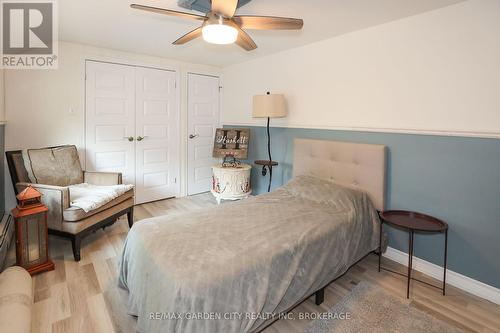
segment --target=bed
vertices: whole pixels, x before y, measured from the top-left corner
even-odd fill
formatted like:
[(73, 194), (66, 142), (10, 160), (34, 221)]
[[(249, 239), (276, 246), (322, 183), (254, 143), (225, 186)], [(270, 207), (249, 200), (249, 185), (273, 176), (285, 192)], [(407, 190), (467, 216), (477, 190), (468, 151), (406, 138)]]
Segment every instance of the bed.
[(130, 230), (123, 250), (120, 267), (119, 285), (128, 291), (128, 308), (130, 314), (137, 316), (137, 329), (141, 332), (258, 332), (275, 320), (282, 314), (324, 287), (373, 250), (377, 249), (379, 240), (378, 210), (383, 210), (385, 199), (386, 146), (303, 139), (296, 139), (294, 143), (293, 178), (288, 184), (270, 193), (252, 197), (246, 200), (174, 216), (163, 216), (140, 221)]

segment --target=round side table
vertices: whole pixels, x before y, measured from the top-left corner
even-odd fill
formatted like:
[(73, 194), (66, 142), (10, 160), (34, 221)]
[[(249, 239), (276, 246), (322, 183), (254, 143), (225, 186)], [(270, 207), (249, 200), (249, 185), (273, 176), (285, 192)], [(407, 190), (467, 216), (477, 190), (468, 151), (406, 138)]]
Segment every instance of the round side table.
[(220, 204), (221, 200), (240, 200), (249, 197), (251, 193), (250, 178), (251, 166), (247, 164), (240, 164), (236, 166), (225, 167), (219, 164), (212, 167), (213, 174), (212, 187), (212, 193), (216, 199), (218, 204)]
[[(378, 272), (382, 269), (399, 274), (401, 274), (386, 268), (381, 267), (381, 260), (382, 254), (381, 250), (382, 242), (382, 234), (383, 224), (386, 223), (395, 227), (408, 231), (409, 236), (408, 259), (407, 288), (407, 298), (409, 298), (410, 279), (412, 279), (442, 290), (443, 295), (445, 295), (446, 281), (447, 257), (448, 229), (448, 224), (445, 222), (431, 216), (415, 212), (399, 210), (391, 210), (380, 213), (381, 220), (380, 229), (379, 252)], [(444, 233), (445, 237), (444, 242), (444, 267), (442, 288), (435, 286), (424, 281), (419, 280), (411, 276), (413, 255), (414, 233)]]

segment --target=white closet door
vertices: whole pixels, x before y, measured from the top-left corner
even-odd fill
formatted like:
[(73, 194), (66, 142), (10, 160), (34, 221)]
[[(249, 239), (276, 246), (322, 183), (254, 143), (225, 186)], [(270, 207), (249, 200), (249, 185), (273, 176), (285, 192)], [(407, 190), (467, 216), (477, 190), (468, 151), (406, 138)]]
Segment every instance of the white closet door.
[(178, 128), (179, 124), (176, 86), (175, 82), (176, 72), (138, 67), (136, 71), (136, 203), (140, 203), (172, 197), (178, 194), (179, 151)]
[(219, 161), (212, 157), (215, 131), (219, 124), (219, 77), (205, 76), (206, 75), (188, 74), (188, 162), (188, 195), (191, 195), (209, 191), (211, 187), (212, 175), (211, 167)]
[(86, 169), (90, 171), (100, 171), (123, 172), (123, 183), (135, 183), (135, 140), (130, 142), (128, 138), (135, 139), (135, 71), (134, 67), (87, 61), (86, 66)]

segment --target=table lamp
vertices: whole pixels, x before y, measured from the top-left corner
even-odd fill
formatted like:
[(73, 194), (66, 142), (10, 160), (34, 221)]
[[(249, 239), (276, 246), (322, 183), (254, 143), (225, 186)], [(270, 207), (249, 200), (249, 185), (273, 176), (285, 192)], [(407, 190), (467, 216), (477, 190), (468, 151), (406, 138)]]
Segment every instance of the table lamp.
[(268, 160), (259, 160), (255, 161), (255, 164), (262, 165), (262, 174), (264, 177), (267, 173), (267, 169), (269, 169), (269, 175), (270, 175), (268, 188), (268, 192), (270, 192), (272, 177), (272, 170), (273, 166), (277, 166), (278, 162), (272, 160), (270, 145), (270, 118), (282, 118), (287, 116), (286, 105), (284, 95), (280, 94), (272, 94), (268, 91), (266, 95), (255, 95), (253, 98), (253, 107), (252, 118), (267, 118), (267, 136)]

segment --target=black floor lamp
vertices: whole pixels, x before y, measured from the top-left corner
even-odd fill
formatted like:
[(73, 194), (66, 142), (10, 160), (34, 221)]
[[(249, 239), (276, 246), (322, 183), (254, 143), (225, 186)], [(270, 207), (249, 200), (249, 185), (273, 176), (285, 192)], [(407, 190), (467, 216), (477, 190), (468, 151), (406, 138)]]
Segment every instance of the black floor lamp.
[(272, 160), (271, 152), (270, 133), (270, 118), (282, 118), (287, 116), (286, 105), (284, 95), (280, 94), (271, 94), (268, 91), (266, 95), (257, 95), (253, 97), (253, 111), (252, 116), (255, 118), (267, 118), (267, 138), (268, 160), (259, 160), (255, 161), (255, 164), (262, 165), (262, 174), (264, 177), (269, 169), (269, 179), (268, 192), (270, 192), (272, 179), (272, 172), (273, 166), (278, 166), (278, 162)]

